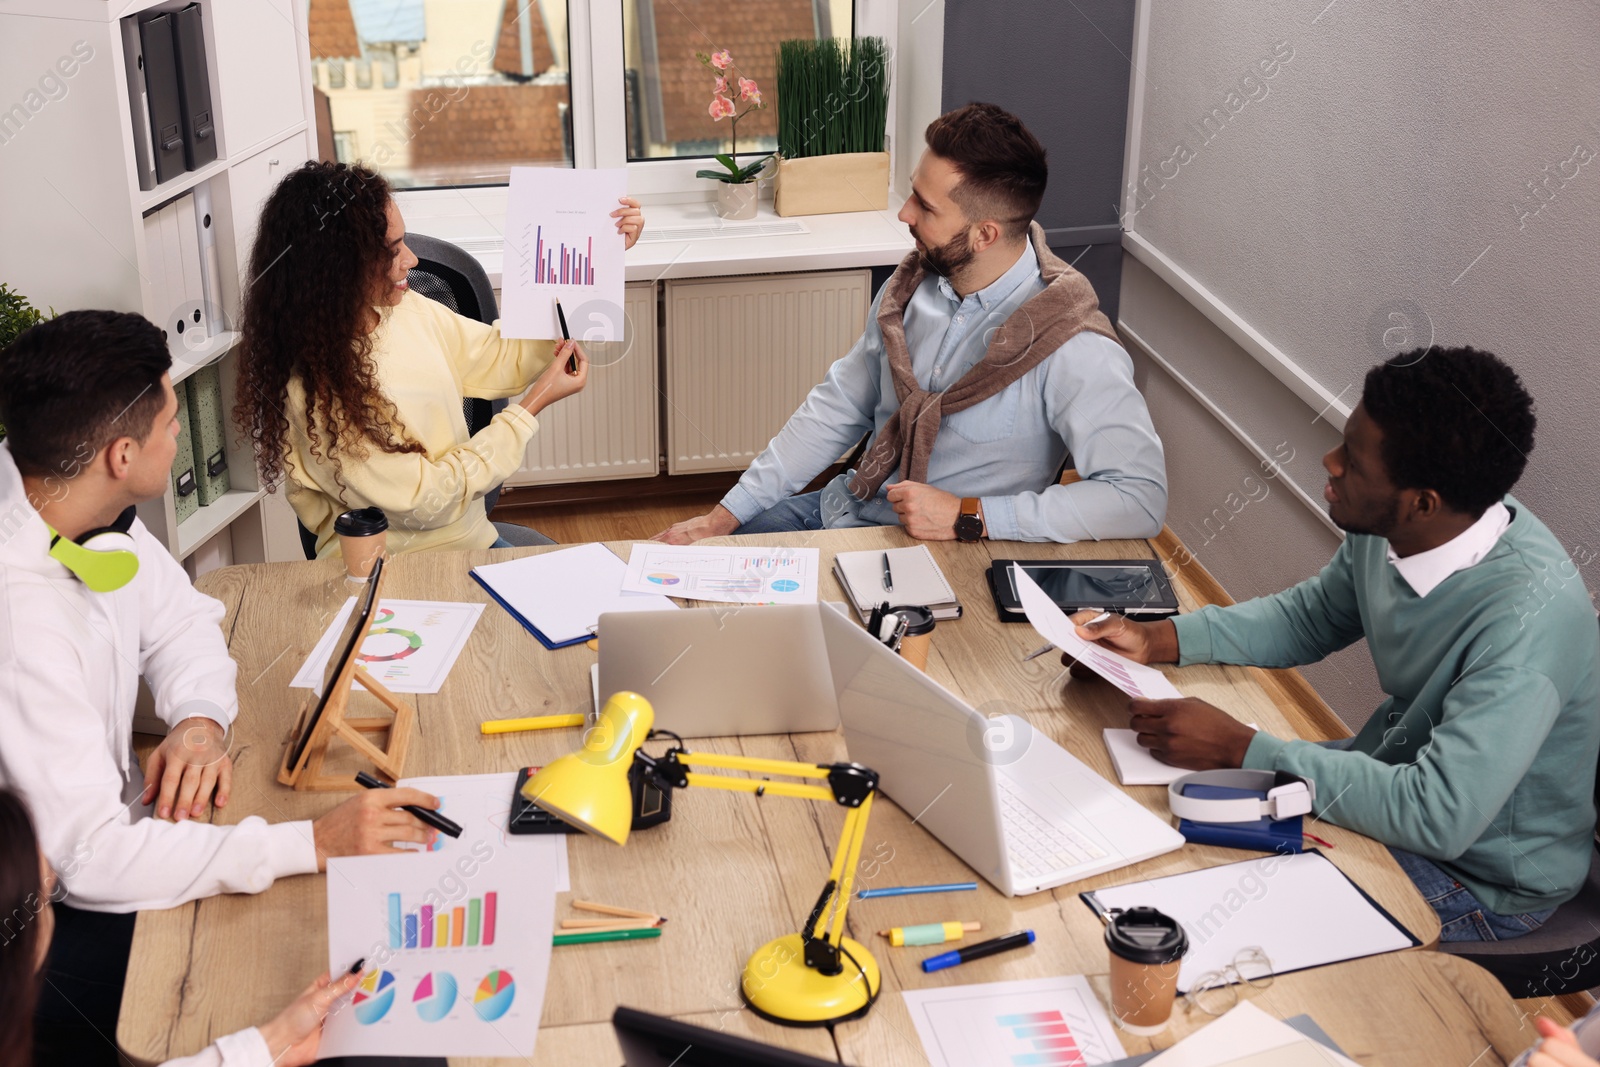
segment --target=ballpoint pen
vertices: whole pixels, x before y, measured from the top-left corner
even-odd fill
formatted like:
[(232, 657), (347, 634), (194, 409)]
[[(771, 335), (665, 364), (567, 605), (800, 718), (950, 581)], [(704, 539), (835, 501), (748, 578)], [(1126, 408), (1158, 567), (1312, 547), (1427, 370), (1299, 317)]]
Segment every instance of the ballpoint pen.
[(889, 556), (886, 550), (882, 557), (883, 579), (883, 588), (887, 591), (892, 592), (894, 588)]
[[(559, 324), (564, 340), (570, 340), (569, 330), (559, 298), (555, 298), (555, 303)], [(571, 354), (568, 359), (566, 368), (567, 374), (576, 374), (578, 370), (576, 354)]]
[[(462, 827), (451, 820), (431, 810), (415, 805), (402, 805), (401, 809), (411, 814), (429, 826), (453, 838), (459, 838), (462, 832)], [(357, 783), (368, 789), (384, 789), (392, 787), (388, 784), (363, 771), (355, 776)]]

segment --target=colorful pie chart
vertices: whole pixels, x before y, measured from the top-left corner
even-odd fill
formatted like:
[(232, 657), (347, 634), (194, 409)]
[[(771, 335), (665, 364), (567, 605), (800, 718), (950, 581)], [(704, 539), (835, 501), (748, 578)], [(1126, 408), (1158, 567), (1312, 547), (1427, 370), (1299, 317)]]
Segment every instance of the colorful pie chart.
[(480, 983), (474, 996), (474, 1010), (483, 1021), (490, 1022), (498, 1020), (509, 1010), (515, 995), (515, 988), (512, 975), (506, 970), (496, 970), (490, 972)]
[(379, 1021), (387, 1014), (393, 1004), (395, 992), (393, 974), (382, 970), (375, 970), (368, 973), (357, 986), (352, 1002), (357, 1022), (362, 1025), (370, 1025)]
[(668, 586), (679, 584), (680, 580), (678, 576), (671, 574), (651, 574), (646, 576), (646, 580), (653, 584)]
[(771, 589), (776, 592), (785, 593), (797, 592), (800, 588), (799, 582), (791, 579), (779, 579), (771, 582)]
[(446, 1016), (454, 1005), (457, 993), (457, 983), (453, 976), (446, 972), (439, 971), (426, 974), (419, 982), (413, 995), (413, 1003), (419, 1017), (426, 1022), (438, 1022)]

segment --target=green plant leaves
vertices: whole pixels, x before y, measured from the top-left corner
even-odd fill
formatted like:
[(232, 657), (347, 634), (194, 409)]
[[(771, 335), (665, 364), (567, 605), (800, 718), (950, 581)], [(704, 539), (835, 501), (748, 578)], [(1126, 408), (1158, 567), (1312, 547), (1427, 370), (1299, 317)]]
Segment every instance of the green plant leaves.
[(863, 37), (847, 42), (837, 39), (781, 41), (779, 45), (776, 82), (778, 153), (787, 159), (851, 152), (879, 152), (884, 150), (889, 78), (889, 49), (882, 37)]

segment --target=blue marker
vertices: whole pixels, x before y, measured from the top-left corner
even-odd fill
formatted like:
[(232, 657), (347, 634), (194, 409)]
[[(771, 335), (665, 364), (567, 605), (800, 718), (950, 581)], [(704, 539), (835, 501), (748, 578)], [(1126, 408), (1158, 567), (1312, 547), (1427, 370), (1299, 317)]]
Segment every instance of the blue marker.
[(972, 891), (977, 889), (977, 882), (958, 883), (920, 886), (897, 887), (861, 890), (857, 895), (859, 899), (869, 899), (879, 897), (890, 897), (956, 891)]
[(1035, 940), (1035, 933), (1031, 930), (1024, 930), (953, 951), (937, 955), (924, 959), (921, 964), (923, 971), (931, 973), (1002, 952), (1032, 944)]

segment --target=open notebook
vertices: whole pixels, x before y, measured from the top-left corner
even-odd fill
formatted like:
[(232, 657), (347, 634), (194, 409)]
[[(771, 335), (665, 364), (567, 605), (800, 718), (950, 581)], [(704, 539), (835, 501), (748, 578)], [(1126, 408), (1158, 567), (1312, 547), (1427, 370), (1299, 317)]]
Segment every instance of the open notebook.
[[(926, 544), (903, 548), (843, 552), (836, 554), (833, 570), (863, 623), (867, 621), (874, 606), (887, 601), (893, 606), (926, 606), (932, 611), (936, 620), (942, 621), (959, 618), (963, 609)], [(893, 591), (885, 589), (883, 562), (888, 555), (893, 582)]]

